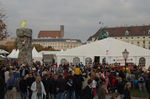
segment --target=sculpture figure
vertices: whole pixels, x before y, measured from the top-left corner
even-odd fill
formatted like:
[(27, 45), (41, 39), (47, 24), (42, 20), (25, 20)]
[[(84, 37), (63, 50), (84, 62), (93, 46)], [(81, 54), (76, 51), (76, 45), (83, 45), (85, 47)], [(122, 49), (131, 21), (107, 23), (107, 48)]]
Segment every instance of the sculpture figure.
[(21, 28), (17, 29), (16, 32), (17, 38), (16, 43), (17, 41), (17, 47), (19, 50), (18, 60), (19, 64), (32, 65), (32, 29), (26, 28), (27, 24), (27, 22), (26, 21), (22, 21), (20, 25), (21, 25)]

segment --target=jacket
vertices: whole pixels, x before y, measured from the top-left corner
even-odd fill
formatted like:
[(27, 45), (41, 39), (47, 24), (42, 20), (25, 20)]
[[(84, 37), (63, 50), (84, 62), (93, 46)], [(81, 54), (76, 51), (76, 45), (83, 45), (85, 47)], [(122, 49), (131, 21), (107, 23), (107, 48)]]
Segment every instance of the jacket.
[[(36, 82), (32, 82), (34, 83), (31, 85), (32, 94), (31, 99), (37, 99), (37, 95)], [(44, 86), (42, 82), (40, 82), (42, 89), (42, 98), (44, 93), (45, 96), (46, 94), (46, 92)]]

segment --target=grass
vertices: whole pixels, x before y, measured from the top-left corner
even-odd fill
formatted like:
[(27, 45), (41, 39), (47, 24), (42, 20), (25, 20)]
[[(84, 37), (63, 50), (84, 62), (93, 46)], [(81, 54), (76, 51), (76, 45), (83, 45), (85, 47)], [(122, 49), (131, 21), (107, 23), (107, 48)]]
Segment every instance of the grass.
[(137, 89), (132, 89), (131, 92), (131, 96), (135, 97), (139, 97), (143, 98), (148, 97), (148, 93), (145, 91), (140, 91)]

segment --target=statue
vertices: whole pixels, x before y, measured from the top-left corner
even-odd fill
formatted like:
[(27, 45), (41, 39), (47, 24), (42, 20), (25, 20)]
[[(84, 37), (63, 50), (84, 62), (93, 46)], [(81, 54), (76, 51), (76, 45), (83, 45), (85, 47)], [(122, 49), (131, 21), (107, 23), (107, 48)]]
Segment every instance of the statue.
[(17, 47), (19, 50), (18, 61), (20, 65), (23, 64), (30, 66), (32, 65), (32, 30), (28, 28), (25, 27), (27, 27), (27, 23), (26, 21), (22, 21), (20, 25), (22, 27), (16, 30), (17, 39), (16, 41), (17, 43)]
[(103, 28), (99, 30), (100, 34), (98, 35), (97, 40), (99, 40), (109, 37), (109, 33), (104, 30), (104, 28)]

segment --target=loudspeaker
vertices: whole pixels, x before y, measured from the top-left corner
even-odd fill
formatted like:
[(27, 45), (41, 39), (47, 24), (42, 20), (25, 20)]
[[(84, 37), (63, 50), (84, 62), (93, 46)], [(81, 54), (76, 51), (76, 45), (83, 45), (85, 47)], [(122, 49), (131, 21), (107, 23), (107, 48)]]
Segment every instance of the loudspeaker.
[(100, 56), (94, 56), (94, 61), (95, 63), (99, 63), (100, 61)]

